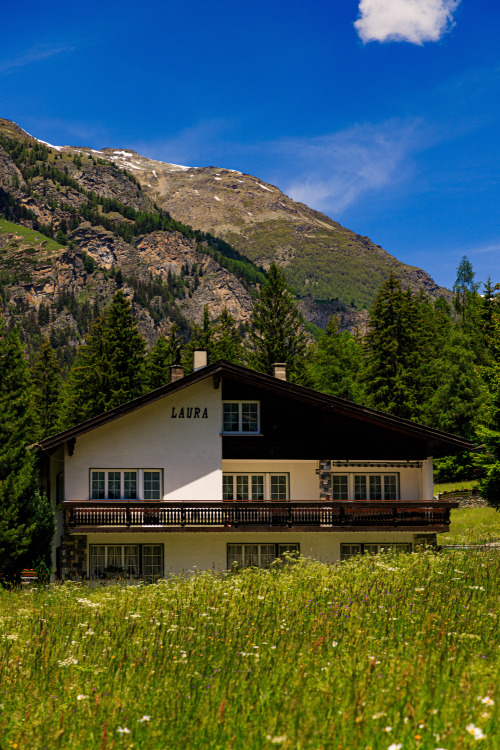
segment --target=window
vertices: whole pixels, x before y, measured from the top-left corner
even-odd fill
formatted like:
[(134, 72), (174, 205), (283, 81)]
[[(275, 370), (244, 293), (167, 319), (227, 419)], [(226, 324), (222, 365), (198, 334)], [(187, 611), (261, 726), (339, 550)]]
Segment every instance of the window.
[(233, 500), (240, 501), (261, 501), (268, 499), (275, 501), (284, 501), (288, 500), (288, 474), (261, 473), (263, 474), (227, 474), (223, 475), (223, 500), (229, 501)]
[(100, 469), (91, 471), (91, 499), (100, 500), (161, 500), (161, 470), (106, 470)]
[(265, 544), (227, 544), (227, 568), (230, 569), (235, 565), (238, 567), (251, 566), (263, 568), (270, 568), (273, 562), (286, 553), (300, 553), (300, 544), (284, 544), (269, 543)]
[[(331, 499), (334, 500), (397, 500), (399, 496), (398, 485), (399, 487), (398, 474), (343, 474), (331, 473)], [(322, 489), (322, 494), (328, 494), (328, 487)]]
[(228, 401), (223, 403), (223, 433), (229, 433), (246, 434), (259, 433), (260, 428), (259, 413), (259, 402), (255, 401), (247, 402)]
[(136, 545), (89, 545), (89, 577), (95, 577), (113, 576), (157, 578), (163, 575), (163, 545)]
[(373, 555), (378, 553), (395, 551), (402, 552), (412, 552), (412, 543), (398, 543), (388, 542), (376, 544), (370, 543), (341, 544), (341, 561), (360, 554), (369, 554)]

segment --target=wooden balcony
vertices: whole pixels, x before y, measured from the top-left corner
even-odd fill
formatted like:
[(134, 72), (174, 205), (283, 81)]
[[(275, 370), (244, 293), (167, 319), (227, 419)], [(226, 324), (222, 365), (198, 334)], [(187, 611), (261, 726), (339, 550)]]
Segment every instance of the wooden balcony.
[(448, 531), (451, 509), (458, 507), (458, 503), (443, 501), (321, 501), (257, 502), (177, 501), (166, 502), (114, 501), (80, 501), (70, 500), (63, 503), (67, 533), (81, 534), (95, 532), (183, 532), (288, 531), (352, 531), (356, 530), (373, 531)]

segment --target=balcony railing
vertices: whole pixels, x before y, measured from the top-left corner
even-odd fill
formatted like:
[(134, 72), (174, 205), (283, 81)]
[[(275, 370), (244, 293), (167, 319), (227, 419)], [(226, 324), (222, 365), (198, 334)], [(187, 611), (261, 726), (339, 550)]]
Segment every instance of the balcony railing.
[(445, 501), (341, 501), (239, 502), (193, 501), (151, 502), (123, 501), (71, 501), (63, 502), (66, 528), (74, 533), (99, 529), (106, 531), (125, 530), (129, 531), (208, 530), (257, 529), (304, 527), (311, 530), (395, 529), (404, 530), (447, 530), (450, 522), (450, 511), (459, 504)]

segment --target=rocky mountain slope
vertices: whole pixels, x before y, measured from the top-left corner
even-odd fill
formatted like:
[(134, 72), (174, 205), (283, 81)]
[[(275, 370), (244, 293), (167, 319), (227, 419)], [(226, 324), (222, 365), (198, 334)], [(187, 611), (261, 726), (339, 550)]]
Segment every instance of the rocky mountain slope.
[(215, 319), (225, 306), (240, 324), (249, 321), (252, 291), (265, 279), (262, 272), (274, 259), (283, 266), (297, 293), (306, 319), (323, 327), (332, 313), (338, 314), (344, 328), (363, 327), (367, 317), (366, 309), (380, 284), (392, 270), (405, 286), (424, 287), (431, 297), (450, 294), (419, 269), (402, 264), (379, 247), (314, 210), (287, 197), (277, 188), (247, 174), (212, 167), (192, 168), (153, 161), (126, 149), (51, 146), (35, 139), (11, 121), (0, 119), (0, 217), (0, 303), (8, 319), (22, 322), (28, 341), (47, 334), (62, 347), (72, 347), (85, 333), (119, 286), (133, 299), (141, 331), (151, 342), (175, 321), (186, 331), (190, 321), (199, 321), (206, 303)]

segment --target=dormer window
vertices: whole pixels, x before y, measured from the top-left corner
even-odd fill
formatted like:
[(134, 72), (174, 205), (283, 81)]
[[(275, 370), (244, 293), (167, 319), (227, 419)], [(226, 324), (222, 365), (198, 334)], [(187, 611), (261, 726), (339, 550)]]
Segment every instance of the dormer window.
[(236, 434), (256, 434), (260, 432), (260, 420), (259, 407), (260, 405), (258, 401), (227, 401), (223, 403), (223, 425), (222, 429), (223, 433)]

